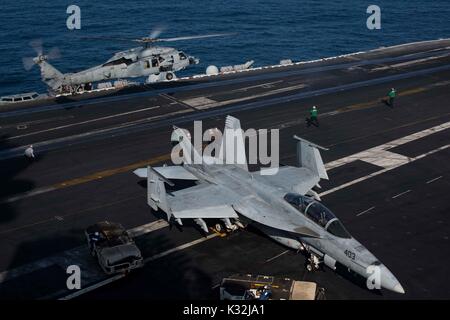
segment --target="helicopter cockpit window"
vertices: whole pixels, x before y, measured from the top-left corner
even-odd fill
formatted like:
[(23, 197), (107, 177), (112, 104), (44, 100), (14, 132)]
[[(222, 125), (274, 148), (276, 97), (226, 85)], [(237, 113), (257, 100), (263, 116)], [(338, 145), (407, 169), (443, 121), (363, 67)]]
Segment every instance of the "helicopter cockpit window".
[(179, 53), (180, 60), (186, 60), (187, 58), (187, 56), (182, 52)]
[(159, 56), (158, 59), (161, 64), (165, 59), (163, 57)]
[(124, 57), (123, 57), (116, 60), (111, 61), (104, 64), (102, 65), (105, 66), (110, 66), (124, 64), (128, 65), (132, 63), (133, 63), (132, 59), (128, 59)]
[(152, 61), (152, 67), (158, 67), (158, 59), (157, 58), (153, 58)]

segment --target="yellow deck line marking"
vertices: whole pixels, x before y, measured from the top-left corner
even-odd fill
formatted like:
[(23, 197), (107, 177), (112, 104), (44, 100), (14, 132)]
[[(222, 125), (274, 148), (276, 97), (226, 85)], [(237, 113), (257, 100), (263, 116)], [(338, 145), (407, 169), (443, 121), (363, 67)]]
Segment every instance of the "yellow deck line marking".
[[(329, 114), (335, 115), (334, 114), (346, 112), (358, 110), (362, 110), (368, 108), (370, 108), (379, 104), (381, 100), (382, 99), (376, 99), (378, 100), (374, 100), (366, 102), (354, 104), (347, 106), (345, 106), (334, 111), (329, 112)], [(401, 92), (396, 96), (406, 96), (415, 94), (427, 91), (428, 89), (429, 88), (421, 87), (417, 87), (419, 88), (415, 88), (408, 90), (406, 90)]]
[(85, 176), (69, 180), (56, 184), (51, 187), (58, 189), (76, 185), (84, 183), (109, 177), (113, 175), (130, 171), (141, 167), (158, 163), (170, 159), (170, 155), (166, 154), (142, 161), (121, 167), (102, 171), (98, 172)]

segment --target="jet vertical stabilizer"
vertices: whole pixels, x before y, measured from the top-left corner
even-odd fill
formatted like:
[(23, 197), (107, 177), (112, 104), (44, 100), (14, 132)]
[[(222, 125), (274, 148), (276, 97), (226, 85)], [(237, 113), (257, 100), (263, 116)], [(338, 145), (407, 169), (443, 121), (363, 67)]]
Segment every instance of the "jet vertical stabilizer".
[(328, 180), (329, 179), (322, 159), (320, 153), (318, 149), (329, 150), (325, 148), (301, 138), (295, 135), (294, 139), (298, 140), (297, 145), (297, 159), (299, 167), (303, 167), (310, 170), (320, 178)]
[(182, 150), (183, 154), (183, 164), (203, 164), (203, 158), (195, 148), (191, 141), (191, 137), (188, 131), (184, 129), (173, 126), (174, 131), (171, 138), (172, 142), (178, 142)]
[(223, 134), (218, 157), (221, 163), (226, 164), (233, 164), (238, 166), (247, 171), (248, 171), (247, 159), (246, 157), (245, 146), (243, 130), (241, 128), (240, 120), (231, 116), (227, 116), (225, 123), (224, 133)]

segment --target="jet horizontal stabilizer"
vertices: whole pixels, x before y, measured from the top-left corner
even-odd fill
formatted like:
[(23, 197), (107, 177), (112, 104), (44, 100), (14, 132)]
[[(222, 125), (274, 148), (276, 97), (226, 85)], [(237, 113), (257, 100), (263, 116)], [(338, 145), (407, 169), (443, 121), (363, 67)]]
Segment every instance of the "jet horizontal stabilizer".
[[(153, 167), (151, 168), (160, 175), (162, 175), (165, 179), (170, 181), (171, 179), (182, 180), (198, 180), (198, 178), (181, 166), (165, 166), (161, 167)], [(147, 178), (147, 168), (141, 168), (133, 171), (134, 174), (141, 178)]]
[(173, 187), (174, 185), (174, 183), (169, 180), (161, 174), (156, 170), (150, 166), (148, 167), (148, 171), (151, 171), (156, 175), (163, 181), (169, 185), (169, 186)]
[(326, 151), (330, 150), (329, 149), (321, 146), (319, 145), (302, 138), (297, 136), (297, 134), (296, 136), (295, 134), (293, 138), (299, 141), (301, 141), (307, 144), (312, 147), (313, 147)]

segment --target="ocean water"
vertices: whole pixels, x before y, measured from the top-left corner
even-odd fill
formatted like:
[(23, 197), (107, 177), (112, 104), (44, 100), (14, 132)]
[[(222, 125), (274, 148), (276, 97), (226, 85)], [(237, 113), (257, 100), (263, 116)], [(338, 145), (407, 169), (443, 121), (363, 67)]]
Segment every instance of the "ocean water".
[[(33, 39), (43, 39), (46, 51), (58, 46), (63, 57), (51, 63), (62, 72), (75, 72), (104, 62), (116, 52), (133, 47), (132, 43), (109, 41), (89, 41), (81, 38), (85, 36), (125, 36), (138, 37), (147, 36), (155, 26), (164, 26), (165, 30), (161, 37), (169, 37), (224, 32), (236, 32), (235, 36), (178, 42), (169, 44), (201, 59), (200, 64), (178, 75), (203, 73), (209, 64), (220, 66), (243, 63), (249, 60), (255, 60), (255, 66), (259, 66), (278, 63), (280, 59), (308, 60), (408, 42), (450, 37), (450, 0), (375, 0), (371, 1), (353, 0), (226, 0), (158, 0), (117, 1), (59, 0), (44, 1), (0, 0), (0, 95), (32, 91), (44, 92), (47, 88), (40, 80), (39, 70), (35, 67), (30, 71), (25, 71), (22, 65), (22, 57), (34, 56), (28, 42)], [(371, 3), (381, 7), (381, 30), (368, 30), (366, 26), (367, 8)], [(81, 30), (68, 30), (66, 26), (67, 6), (75, 4), (81, 8)]]

